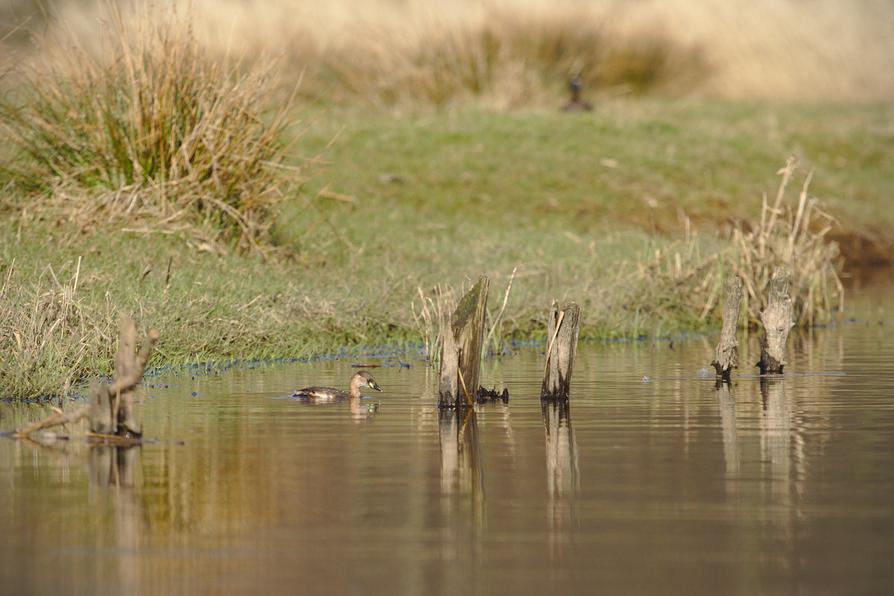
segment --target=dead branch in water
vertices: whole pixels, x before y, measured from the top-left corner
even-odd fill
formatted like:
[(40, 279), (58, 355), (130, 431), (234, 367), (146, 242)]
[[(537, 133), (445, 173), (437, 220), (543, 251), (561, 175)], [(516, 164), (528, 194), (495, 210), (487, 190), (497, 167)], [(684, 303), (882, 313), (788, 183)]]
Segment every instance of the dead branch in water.
[(90, 410), (90, 406), (83, 406), (75, 410), (67, 413), (60, 411), (56, 411), (51, 415), (41, 420), (30, 423), (19, 429), (18, 428), (12, 435), (17, 438), (26, 438), (31, 434), (41, 430), (57, 426), (69, 424), (78, 421), (87, 416)]
[(85, 417), (89, 419), (90, 432), (86, 436), (92, 442), (102, 442), (118, 444), (134, 444), (142, 436), (142, 424), (139, 409), (140, 402), (136, 398), (135, 387), (142, 377), (153, 348), (160, 336), (157, 330), (150, 330), (139, 352), (135, 354), (136, 338), (136, 327), (132, 320), (123, 317), (120, 324), (119, 346), (115, 359), (115, 378), (110, 385), (95, 383), (91, 390), (91, 403), (67, 413), (57, 409), (52, 415), (16, 430), (12, 435), (17, 438), (26, 438), (38, 431), (79, 421)]
[[(519, 267), (515, 266), (509, 278), (501, 307), (493, 321), (484, 341), (484, 347), (490, 345), (491, 340), (495, 335), (500, 326), (508, 301), (513, 282)], [(495, 353), (499, 352), (501, 345), (501, 339), (497, 333), (492, 350)]]

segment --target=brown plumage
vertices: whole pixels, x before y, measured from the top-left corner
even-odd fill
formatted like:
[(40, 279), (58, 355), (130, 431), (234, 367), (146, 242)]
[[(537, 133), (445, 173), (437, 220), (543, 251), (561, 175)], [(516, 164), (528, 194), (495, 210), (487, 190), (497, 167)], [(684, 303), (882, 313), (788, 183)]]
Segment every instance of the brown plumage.
[(351, 377), (348, 392), (332, 387), (308, 387), (297, 390), (292, 394), (292, 397), (312, 401), (318, 403), (340, 401), (348, 399), (361, 399), (361, 388), (368, 387), (377, 391), (383, 391), (370, 374), (365, 371), (359, 371)]

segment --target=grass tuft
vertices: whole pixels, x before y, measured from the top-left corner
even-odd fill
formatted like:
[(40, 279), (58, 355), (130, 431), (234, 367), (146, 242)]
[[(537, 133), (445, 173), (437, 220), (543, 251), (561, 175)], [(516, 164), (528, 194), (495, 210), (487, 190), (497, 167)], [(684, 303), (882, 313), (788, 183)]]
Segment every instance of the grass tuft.
[(37, 397), (66, 394), (71, 386), (89, 372), (95, 371), (99, 365), (97, 347), (113, 345), (114, 331), (109, 314), (89, 312), (78, 296), (81, 267), (80, 258), (69, 280), (60, 280), (53, 268), (47, 266), (34, 283), (24, 284), (18, 279), (15, 261), (8, 264), (4, 271), (0, 294), (0, 348), (4, 356), (0, 361), (3, 396)]
[(125, 18), (118, 8), (111, 7), (98, 49), (89, 49), (72, 38), (56, 37), (43, 40), (42, 60), (9, 74), (18, 88), (0, 99), (0, 132), (11, 142), (12, 161), (2, 167), (2, 175), (24, 194), (26, 206), (63, 188), (70, 190), (66, 203), (75, 210), (106, 201), (132, 212), (146, 209), (169, 222), (176, 219), (208, 224), (225, 239), (243, 247), (254, 247), (269, 234), (271, 209), (293, 190), (298, 181), (297, 173), (283, 164), (287, 148), (279, 139), (289, 123), (286, 116), (289, 105), (267, 110), (271, 79), (269, 67), (242, 72), (239, 66), (210, 61), (194, 36), (189, 20), (177, 15), (164, 18)]
[(653, 318), (667, 320), (690, 321), (693, 327), (710, 317), (719, 320), (725, 280), (731, 271), (743, 278), (745, 288), (745, 324), (757, 327), (761, 310), (765, 307), (772, 271), (779, 266), (792, 272), (792, 295), (796, 325), (808, 326), (827, 321), (843, 310), (844, 288), (840, 278), (843, 264), (837, 243), (826, 238), (834, 224), (834, 219), (819, 208), (817, 199), (808, 195), (812, 173), (806, 176), (796, 205), (786, 204), (786, 192), (797, 167), (792, 157), (779, 172), (781, 179), (773, 205), (768, 204), (765, 194), (759, 221), (736, 221), (730, 239), (722, 239), (711, 251), (687, 223), (683, 240), (655, 251), (654, 259), (632, 264), (633, 275), (642, 281), (633, 285), (637, 293), (631, 295), (631, 308)]
[(783, 267), (792, 273), (792, 295), (796, 324), (809, 325), (828, 320), (837, 312), (843, 312), (844, 290), (840, 277), (843, 264), (837, 242), (826, 239), (836, 222), (832, 217), (819, 208), (817, 199), (808, 195), (813, 172), (806, 176), (795, 207), (785, 204), (786, 191), (795, 170), (795, 160), (791, 157), (778, 173), (782, 176), (773, 205), (768, 204), (766, 194), (763, 199), (760, 221), (755, 227), (738, 223), (733, 232), (733, 249), (735, 270), (743, 278), (748, 298), (747, 313), (750, 321), (757, 321), (760, 311), (766, 306), (767, 292), (773, 270), (777, 267)]

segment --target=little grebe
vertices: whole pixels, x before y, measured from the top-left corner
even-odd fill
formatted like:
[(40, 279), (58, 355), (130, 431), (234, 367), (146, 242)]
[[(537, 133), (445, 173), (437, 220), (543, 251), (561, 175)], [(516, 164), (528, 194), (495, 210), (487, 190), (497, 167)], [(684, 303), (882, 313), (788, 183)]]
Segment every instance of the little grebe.
[(383, 391), (370, 374), (365, 371), (359, 371), (352, 376), (348, 393), (332, 387), (308, 387), (295, 391), (292, 395), (292, 397), (320, 403), (325, 402), (341, 401), (349, 398), (353, 400), (361, 398), (361, 388), (368, 387), (377, 391)]

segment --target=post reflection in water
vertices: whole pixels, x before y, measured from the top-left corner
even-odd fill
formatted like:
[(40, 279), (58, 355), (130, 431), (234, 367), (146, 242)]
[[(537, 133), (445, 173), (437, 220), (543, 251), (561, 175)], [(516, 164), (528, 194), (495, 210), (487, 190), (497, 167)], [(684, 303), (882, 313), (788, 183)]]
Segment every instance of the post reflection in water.
[(145, 531), (146, 517), (140, 497), (140, 491), (142, 487), (141, 447), (136, 445), (126, 446), (95, 445), (90, 447), (88, 455), (88, 488), (91, 502), (97, 503), (110, 499), (114, 518), (114, 534), (119, 551), (118, 562), (119, 585), (125, 590), (131, 589), (139, 592), (141, 583), (139, 550), (142, 544)]
[[(463, 411), (443, 410), (439, 411), (439, 426), (441, 461), (441, 488), (445, 515), (451, 514), (456, 506), (465, 514), (471, 514), (477, 526), (483, 525), (485, 518), (485, 501), (483, 473), (476, 415), (474, 409), (469, 408)], [(455, 496), (468, 497), (468, 499), (454, 499)]]
[(580, 489), (580, 477), (578, 463), (578, 451), (571, 422), (569, 399), (559, 400), (542, 400), (541, 405), (545, 434), (547, 484), (548, 494), (547, 507), (550, 553), (552, 558), (561, 557), (561, 545), (565, 543), (564, 534), (572, 526), (575, 519), (574, 500)]
[(541, 406), (545, 430), (546, 448), (547, 482), (549, 495), (553, 498), (575, 495), (579, 489), (578, 451), (571, 422), (569, 400), (542, 400)]
[[(441, 508), (444, 521), (441, 527), (440, 561), (479, 561), (482, 556), (482, 541), (480, 537), (486, 523), (486, 512), (483, 474), (477, 422), (475, 411), (470, 408), (463, 411), (438, 410), (441, 464)], [(441, 574), (439, 569), (435, 583), (440, 584), (446, 593), (462, 592), (461, 576), (454, 573)], [(475, 574), (473, 565), (467, 569), (467, 575)]]
[(760, 380), (762, 411), (760, 424), (762, 461), (769, 466), (770, 483), (774, 493), (783, 494), (788, 493), (791, 464), (790, 457), (791, 435), (791, 407), (786, 395), (783, 379), (770, 379), (763, 376)]
[(805, 473), (805, 461), (803, 455), (802, 440), (796, 427), (792, 404), (786, 395), (784, 378), (761, 378), (760, 387), (762, 408), (761, 425), (761, 446), (762, 460), (767, 468), (764, 477), (769, 487), (768, 496), (773, 504), (785, 511), (783, 518), (779, 520), (786, 535), (791, 537), (793, 521), (800, 516), (800, 499), (794, 498), (795, 493), (801, 493), (799, 484)]
[(725, 466), (726, 470), (727, 486), (729, 490), (735, 483), (729, 481), (734, 481), (738, 478), (740, 470), (740, 456), (737, 441), (736, 414), (736, 403), (732, 387), (729, 383), (718, 380), (716, 387), (718, 403), (721, 420), (721, 425)]

